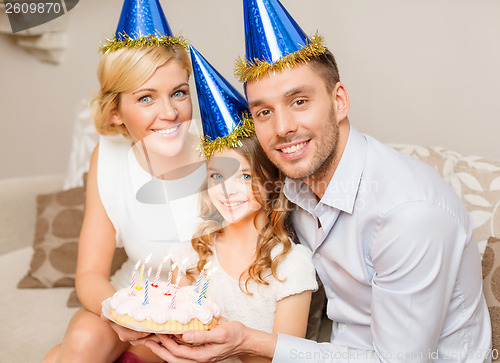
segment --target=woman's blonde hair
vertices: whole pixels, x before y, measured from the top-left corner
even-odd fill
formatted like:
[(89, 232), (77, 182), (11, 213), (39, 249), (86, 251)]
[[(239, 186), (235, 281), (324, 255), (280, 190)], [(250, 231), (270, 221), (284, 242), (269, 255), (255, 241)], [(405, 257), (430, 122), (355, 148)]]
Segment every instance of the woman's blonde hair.
[[(280, 172), (269, 160), (262, 149), (255, 135), (241, 140), (242, 146), (232, 149), (244, 156), (250, 164), (252, 176), (252, 191), (263, 207), (259, 213), (265, 213), (265, 223), (259, 231), (259, 237), (257, 243), (255, 259), (247, 270), (248, 278), (243, 282), (244, 273), (239, 277), (240, 287), (245, 293), (249, 294), (248, 285), (251, 280), (261, 284), (268, 285), (267, 278), (269, 270), (277, 280), (281, 281), (277, 275), (277, 265), (291, 249), (291, 243), (290, 239), (292, 232), (289, 221), (290, 205), (282, 190), (283, 178)], [(187, 270), (187, 276), (193, 281), (206, 263), (209, 256), (212, 255), (216, 237), (223, 231), (223, 218), (211, 202), (206, 191), (204, 191), (200, 200), (201, 207), (200, 212), (203, 221), (198, 228), (192, 241), (192, 246), (199, 256), (198, 265)], [(271, 252), (274, 246), (282, 245), (281, 252), (273, 258)], [(266, 193), (265, 199), (262, 198), (262, 187)]]
[(116, 125), (111, 122), (110, 117), (112, 111), (118, 109), (120, 102), (120, 94), (123, 92), (131, 92), (151, 78), (157, 69), (171, 60), (176, 60), (187, 70), (189, 78), (191, 71), (191, 66), (188, 54), (182, 46), (178, 45), (172, 45), (167, 47), (159, 46), (148, 46), (137, 48), (123, 48), (103, 55), (98, 66), (98, 78), (100, 85), (100, 90), (95, 93), (90, 101), (93, 106), (93, 117), (97, 131), (103, 135), (114, 135), (121, 134), (130, 138), (128, 131), (124, 125)]

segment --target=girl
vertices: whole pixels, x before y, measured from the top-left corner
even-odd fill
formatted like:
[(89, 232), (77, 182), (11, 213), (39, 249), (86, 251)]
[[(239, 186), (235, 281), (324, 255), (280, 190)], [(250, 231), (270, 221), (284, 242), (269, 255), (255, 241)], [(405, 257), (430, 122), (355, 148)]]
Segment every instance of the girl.
[[(192, 283), (209, 261), (212, 272), (208, 291), (220, 306), (222, 316), (229, 320), (237, 320), (252, 328), (269, 332), (277, 332), (304, 337), (306, 332), (308, 314), (312, 290), (317, 288), (311, 257), (304, 246), (293, 244), (289, 238), (290, 232), (288, 221), (288, 203), (278, 186), (279, 178), (277, 169), (269, 162), (255, 136), (241, 140), (242, 145), (222, 152), (214, 153), (209, 162), (209, 187), (202, 205), (202, 223), (198, 232), (202, 236), (192, 239), (192, 247), (198, 254), (196, 264), (186, 271)], [(233, 176), (227, 159), (236, 160), (240, 166)]]
[[(280, 175), (276, 167), (268, 160), (252, 130), (253, 123), (241, 111), (246, 104), (242, 96), (227, 83), (192, 46), (191, 54), (206, 140), (204, 147), (208, 160), (209, 175), (206, 188), (200, 199), (202, 221), (192, 242), (192, 248), (185, 272), (191, 283), (195, 281), (205, 267), (211, 274), (208, 292), (220, 306), (222, 316), (229, 320), (237, 320), (252, 328), (270, 332), (277, 332), (304, 337), (306, 332), (308, 314), (312, 290), (317, 289), (315, 271), (309, 251), (301, 245), (295, 245), (290, 238), (291, 230), (288, 221), (289, 210), (288, 201), (282, 193)], [(235, 115), (232, 119), (233, 128), (214, 131), (214, 125), (228, 125), (232, 120), (227, 118), (231, 113)], [(226, 105), (217, 104), (225, 109), (220, 112), (214, 109), (214, 99), (226, 99)], [(255, 357), (239, 357), (244, 361), (257, 361)], [(216, 115), (221, 115), (225, 122), (219, 122)]]
[[(172, 249), (173, 241), (180, 241), (184, 238), (180, 232), (190, 235), (200, 221), (185, 208), (172, 213), (172, 204), (165, 204), (165, 190), (169, 197), (178, 184), (192, 185), (194, 194), (206, 174), (205, 167), (200, 167), (200, 159), (194, 148), (200, 137), (189, 132), (192, 108), (188, 81), (191, 71), (189, 57), (180, 40), (171, 36), (168, 24), (154, 24), (155, 34), (144, 28), (133, 31), (125, 27), (129, 34), (143, 34), (137, 38), (121, 38), (121, 20), (116, 38), (109, 42), (98, 67), (98, 76), (101, 87), (94, 100), (96, 129), (103, 135), (92, 156), (87, 183), (85, 216), (80, 236), (76, 277), (76, 289), (83, 307), (73, 316), (61, 345), (52, 349), (43, 362), (114, 362), (129, 348), (129, 344), (121, 341), (108, 323), (101, 319), (101, 302), (112, 295), (118, 289), (128, 285), (136, 262), (152, 256), (148, 264), (154, 266)], [(161, 7), (151, 8), (156, 2), (125, 1), (122, 18), (138, 17), (131, 24), (141, 27), (141, 21), (148, 17), (164, 19)], [(129, 258), (110, 283), (110, 268), (115, 248), (123, 245)], [(131, 351), (149, 362), (162, 361), (144, 347), (132, 347)], [(183, 222), (183, 232), (176, 226), (176, 217)], [(144, 191), (159, 198), (150, 200)], [(186, 207), (190, 202), (184, 199), (182, 205)]]

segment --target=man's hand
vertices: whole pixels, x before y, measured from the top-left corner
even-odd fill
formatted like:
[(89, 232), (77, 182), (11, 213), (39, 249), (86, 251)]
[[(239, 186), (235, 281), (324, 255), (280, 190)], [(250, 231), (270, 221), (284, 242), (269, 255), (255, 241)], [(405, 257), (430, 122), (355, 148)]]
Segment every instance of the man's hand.
[[(203, 362), (216, 362), (226, 358), (240, 355), (246, 353), (244, 346), (247, 329), (241, 322), (229, 321), (216, 326), (209, 331), (189, 331), (178, 337), (185, 343), (180, 343), (170, 336), (164, 335), (157, 335), (160, 341), (161, 345), (151, 340), (146, 340), (145, 345), (148, 347), (157, 355), (170, 363)], [(188, 346), (186, 343), (192, 344)]]

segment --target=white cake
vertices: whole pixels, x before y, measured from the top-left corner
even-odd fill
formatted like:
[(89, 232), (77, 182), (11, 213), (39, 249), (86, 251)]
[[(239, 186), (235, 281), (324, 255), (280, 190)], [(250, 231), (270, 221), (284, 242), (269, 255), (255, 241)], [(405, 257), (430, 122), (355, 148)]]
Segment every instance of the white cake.
[(158, 286), (148, 285), (147, 301), (145, 295), (145, 286), (121, 289), (110, 298), (103, 302), (103, 313), (116, 322), (135, 330), (166, 333), (178, 333), (189, 330), (208, 330), (219, 322), (220, 308), (210, 297), (204, 296), (200, 297), (200, 293), (194, 291), (194, 286), (179, 287), (165, 282), (160, 282)]

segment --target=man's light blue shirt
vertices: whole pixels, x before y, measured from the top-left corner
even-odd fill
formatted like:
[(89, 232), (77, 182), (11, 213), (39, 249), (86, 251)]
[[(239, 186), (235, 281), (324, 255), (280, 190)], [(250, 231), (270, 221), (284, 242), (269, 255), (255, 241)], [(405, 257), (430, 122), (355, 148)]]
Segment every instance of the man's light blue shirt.
[(462, 362), (487, 361), (491, 342), (490, 319), (482, 291), (482, 276), (479, 252), (472, 233), (473, 225), (471, 217), (458, 197), (431, 167), (409, 156), (402, 154), (366, 135), (361, 134), (351, 126), (348, 142), (334, 175), (320, 201), (304, 182), (288, 179), (285, 185), (285, 194), (297, 207), (293, 214), (293, 223), (300, 241), (313, 251), (313, 262), (324, 285), (328, 300), (327, 315), (334, 322), (331, 343), (319, 343), (279, 334), (273, 362), (303, 362), (393, 361), (406, 362), (445, 361)]

